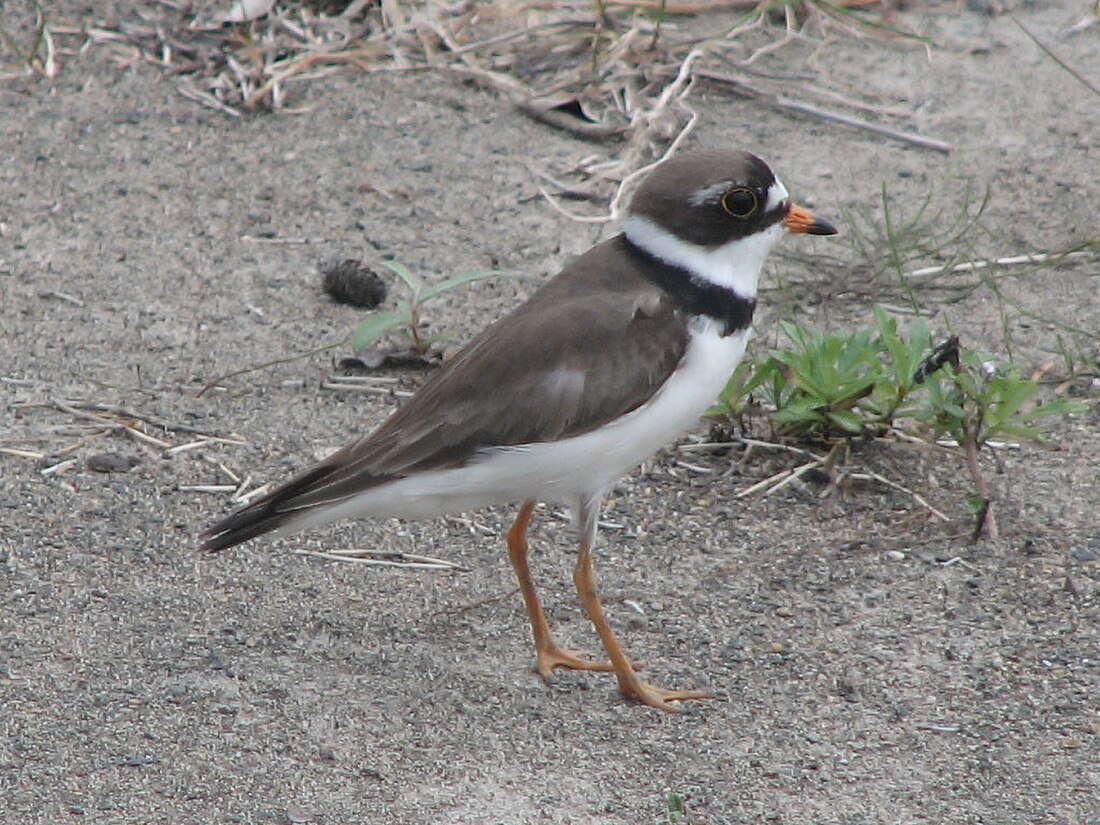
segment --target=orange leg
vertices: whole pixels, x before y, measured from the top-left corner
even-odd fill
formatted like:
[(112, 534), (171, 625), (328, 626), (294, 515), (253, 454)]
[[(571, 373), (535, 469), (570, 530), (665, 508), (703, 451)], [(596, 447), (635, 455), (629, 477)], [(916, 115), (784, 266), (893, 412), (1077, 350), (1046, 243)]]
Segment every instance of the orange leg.
[(680, 709), (671, 703), (686, 700), (706, 699), (713, 697), (708, 691), (684, 690), (667, 690), (653, 686), (639, 679), (634, 667), (624, 653), (607, 621), (599, 601), (592, 562), (590, 539), (584, 537), (581, 543), (574, 575), (574, 580), (579, 596), (597, 631), (609, 656), (618, 680), (620, 692), (625, 696), (667, 712), (676, 712)]
[(548, 623), (536, 593), (527, 560), (528, 551), (527, 532), (534, 508), (534, 501), (528, 501), (523, 504), (507, 537), (509, 557), (516, 573), (531, 625), (537, 656), (537, 672), (545, 679), (549, 679), (554, 669), (558, 667), (580, 670), (609, 672), (616, 669), (612, 663), (591, 661), (579, 657), (576, 652), (559, 647), (552, 637)]

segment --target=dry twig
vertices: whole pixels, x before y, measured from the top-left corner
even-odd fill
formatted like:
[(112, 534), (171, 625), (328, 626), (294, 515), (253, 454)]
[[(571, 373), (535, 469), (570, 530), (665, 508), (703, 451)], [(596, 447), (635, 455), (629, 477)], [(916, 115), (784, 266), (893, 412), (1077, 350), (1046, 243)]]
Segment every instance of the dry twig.
[(299, 549), (292, 550), (294, 554), (314, 557), (343, 562), (348, 562), (372, 566), (396, 567), (410, 569), (449, 570), (461, 572), (469, 572), (469, 568), (443, 559), (395, 551), (370, 550), (358, 548), (348, 548), (324, 552)]
[[(782, 4), (785, 22), (779, 34), (740, 61), (729, 58), (747, 34), (773, 31), (766, 5), (752, 0), (620, 0), (591, 8), (570, 3), (496, 8), (491, 16), (471, 2), (446, 5), (430, 0), (385, 0), (377, 5), (360, 0), (331, 17), (294, 3), (273, 5), (263, 16), (238, 15), (237, 25), (187, 20), (181, 6), (168, 3), (141, 10), (141, 20), (88, 28), (89, 40), (117, 50), (124, 61), (145, 60), (181, 77), (180, 94), (235, 118), (255, 109), (287, 110), (287, 84), (317, 79), (348, 66), (363, 72), (434, 71), (493, 90), (530, 118), (589, 140), (627, 139), (611, 162), (582, 165), (576, 170), (596, 183), (611, 184), (609, 214), (594, 217), (569, 214), (546, 193), (553, 206), (577, 221), (602, 222), (618, 217), (633, 183), (651, 165), (672, 153), (691, 131), (697, 119), (688, 102), (695, 78), (708, 78), (781, 111), (809, 115), (942, 152), (951, 150), (948, 144), (809, 104), (759, 88), (736, 75), (718, 73), (706, 65), (714, 54), (743, 70), (794, 43), (811, 39), (806, 27), (822, 27), (827, 19), (850, 31), (892, 38), (902, 33), (863, 17), (852, 17), (845, 9), (872, 5), (868, 0), (843, 0), (836, 4)], [(666, 16), (681, 14), (704, 15), (720, 9), (751, 8), (739, 25), (719, 34), (691, 35)], [(841, 104), (867, 112), (872, 108), (841, 99)]]
[[(738, 491), (733, 497), (740, 499), (759, 493), (766, 496), (777, 492), (813, 470), (827, 470), (837, 459), (835, 448), (829, 454), (823, 455), (793, 445), (743, 437), (737, 442), (710, 442), (682, 445), (679, 449), (686, 452), (709, 451), (740, 446), (786, 452), (810, 459), (796, 467), (782, 470)], [(938, 519), (947, 522), (950, 518), (927, 501), (920, 493), (867, 468), (851, 467), (843, 474), (849, 479), (875, 482), (907, 495)]]

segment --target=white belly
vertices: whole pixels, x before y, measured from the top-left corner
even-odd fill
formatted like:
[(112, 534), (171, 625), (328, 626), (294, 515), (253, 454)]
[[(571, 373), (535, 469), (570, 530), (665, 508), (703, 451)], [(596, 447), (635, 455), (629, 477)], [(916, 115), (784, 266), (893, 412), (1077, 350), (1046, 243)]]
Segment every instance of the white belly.
[(462, 512), (494, 504), (539, 500), (571, 506), (590, 496), (601, 496), (619, 479), (650, 455), (691, 428), (706, 409), (714, 402), (743, 356), (751, 329), (721, 338), (708, 321), (695, 321), (685, 356), (664, 386), (644, 405), (615, 422), (594, 431), (559, 441), (490, 449), (463, 467), (422, 473), (382, 485), (319, 512), (312, 512), (280, 531), (295, 530), (344, 518), (373, 517), (423, 518), (453, 512)]

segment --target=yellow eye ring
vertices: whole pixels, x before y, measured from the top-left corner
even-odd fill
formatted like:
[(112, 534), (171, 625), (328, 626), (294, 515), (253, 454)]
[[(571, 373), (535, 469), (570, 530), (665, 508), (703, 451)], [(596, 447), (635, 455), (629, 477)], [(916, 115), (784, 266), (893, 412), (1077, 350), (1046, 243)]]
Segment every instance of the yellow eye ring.
[(751, 189), (740, 187), (727, 192), (720, 198), (720, 205), (725, 212), (738, 219), (744, 219), (753, 215), (758, 210), (759, 202), (757, 194)]

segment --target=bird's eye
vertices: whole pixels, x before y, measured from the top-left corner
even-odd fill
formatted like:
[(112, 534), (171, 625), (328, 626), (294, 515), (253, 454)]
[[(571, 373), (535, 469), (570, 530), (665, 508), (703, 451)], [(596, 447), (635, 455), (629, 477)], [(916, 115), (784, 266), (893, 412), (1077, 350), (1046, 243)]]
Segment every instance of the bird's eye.
[(735, 218), (744, 219), (755, 213), (758, 207), (758, 198), (755, 192), (746, 188), (735, 188), (725, 193), (720, 201), (723, 210)]

